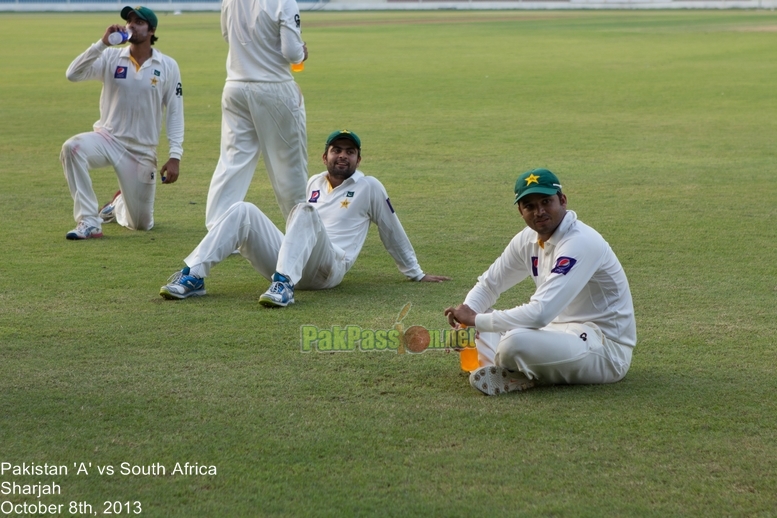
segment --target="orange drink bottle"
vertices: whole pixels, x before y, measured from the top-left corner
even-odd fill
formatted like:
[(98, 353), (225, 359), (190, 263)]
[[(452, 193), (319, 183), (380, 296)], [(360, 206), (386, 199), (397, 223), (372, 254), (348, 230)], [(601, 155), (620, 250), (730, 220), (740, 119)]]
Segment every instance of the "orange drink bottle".
[(463, 371), (472, 372), (479, 368), (478, 352), (475, 343), (471, 343), (465, 338), (461, 336), (465, 334), (461, 332), (467, 329), (467, 325), (460, 324), (459, 329), (461, 342), (460, 340), (459, 346), (462, 347), (460, 351), (460, 366)]

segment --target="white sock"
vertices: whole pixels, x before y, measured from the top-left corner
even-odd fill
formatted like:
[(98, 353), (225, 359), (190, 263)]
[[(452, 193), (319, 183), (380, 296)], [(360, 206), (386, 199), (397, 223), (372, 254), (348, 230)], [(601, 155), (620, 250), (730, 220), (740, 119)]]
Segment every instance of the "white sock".
[(201, 264), (196, 264), (198, 265), (191, 266), (190, 269), (190, 275), (200, 278), (204, 277), (203, 276), (203, 273)]

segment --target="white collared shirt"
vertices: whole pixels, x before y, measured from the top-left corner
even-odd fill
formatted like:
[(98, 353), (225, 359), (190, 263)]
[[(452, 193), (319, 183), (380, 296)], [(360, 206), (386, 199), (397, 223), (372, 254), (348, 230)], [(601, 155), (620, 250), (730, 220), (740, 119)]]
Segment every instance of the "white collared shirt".
[(260, 82), (281, 82), (293, 80), (290, 68), (290, 63), (300, 63), (304, 58), (304, 54), (299, 9), (295, 0), (223, 0), (221, 7), (221, 25), (222, 35), (229, 45), (227, 61), (227, 81)]
[(183, 99), (180, 71), (175, 60), (153, 48), (151, 57), (137, 70), (130, 56), (130, 47), (117, 48), (106, 46), (101, 39), (72, 61), (65, 75), (71, 81), (100, 80), (103, 84), (100, 100), (100, 118), (94, 125), (94, 131), (107, 131), (133, 152), (154, 157), (160, 134), (164, 108), (166, 108), (166, 128), (171, 158), (181, 158), (184, 132)]
[[(515, 236), (499, 258), (478, 278), (478, 282), (468, 294), (464, 302), (477, 313), (476, 324), (477, 330), (503, 332), (518, 328), (540, 329), (550, 323), (589, 322), (596, 324), (609, 339), (628, 346), (636, 346), (636, 326), (632, 299), (625, 272), (611, 248), (598, 232), (578, 220), (574, 211), (568, 211), (561, 223), (549, 240), (540, 245), (537, 233), (528, 227)], [(530, 275), (537, 289), (528, 303), (503, 311), (484, 312), (491, 308), (501, 294)]]
[(327, 171), (313, 176), (308, 180), (307, 189), (308, 203), (316, 208), (323, 224), (332, 243), (344, 251), (347, 270), (352, 267), (366, 239), (370, 222), (377, 224), (380, 240), (397, 265), (401, 273), (413, 280), (420, 280), (424, 275), (417, 261), (414, 250), (396, 214), (385, 189), (380, 181), (357, 170), (354, 174), (333, 190), (327, 176)]

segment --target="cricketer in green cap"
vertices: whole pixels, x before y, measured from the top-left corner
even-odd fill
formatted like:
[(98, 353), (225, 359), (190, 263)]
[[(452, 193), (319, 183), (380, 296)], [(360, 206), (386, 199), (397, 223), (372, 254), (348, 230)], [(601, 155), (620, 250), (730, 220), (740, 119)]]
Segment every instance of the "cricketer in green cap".
[(359, 151), (361, 150), (361, 142), (359, 137), (353, 132), (344, 128), (343, 130), (337, 130), (331, 133), (328, 137), (326, 141), (325, 152), (327, 151), (332, 142), (339, 138), (346, 138), (352, 141), (356, 146)]
[(156, 29), (158, 22), (157, 16), (155, 14), (152, 10), (146, 7), (140, 6), (133, 7), (129, 6), (125, 6), (120, 13), (122, 19), (127, 20), (130, 14), (133, 13), (139, 18), (146, 21), (148, 24), (150, 29)]
[(553, 195), (561, 192), (561, 186), (557, 177), (549, 170), (543, 168), (539, 168), (523, 173), (516, 181), (514, 190), (515, 194), (515, 199), (514, 204), (527, 195), (537, 193), (547, 195)]

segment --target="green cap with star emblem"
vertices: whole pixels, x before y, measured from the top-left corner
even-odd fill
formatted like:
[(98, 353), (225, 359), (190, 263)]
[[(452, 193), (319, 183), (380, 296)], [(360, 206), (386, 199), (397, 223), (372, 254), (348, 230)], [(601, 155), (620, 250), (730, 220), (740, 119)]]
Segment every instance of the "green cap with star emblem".
[(548, 195), (553, 195), (561, 192), (562, 187), (557, 177), (549, 170), (543, 168), (539, 168), (523, 173), (516, 181), (514, 190), (515, 194), (515, 199), (514, 203), (518, 203), (520, 199), (527, 195), (537, 193)]
[(129, 6), (125, 6), (120, 13), (122, 19), (127, 20), (130, 13), (134, 12), (137, 16), (139, 18), (146, 21), (151, 29), (156, 29), (158, 22), (157, 16), (155, 14), (151, 9), (141, 6), (133, 7)]
[(360, 151), (361, 147), (361, 142), (359, 137), (353, 132), (344, 128), (343, 130), (337, 130), (331, 133), (326, 140), (325, 151), (326, 152), (333, 141), (339, 138), (347, 138), (351, 140), (356, 146)]

